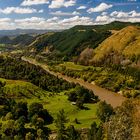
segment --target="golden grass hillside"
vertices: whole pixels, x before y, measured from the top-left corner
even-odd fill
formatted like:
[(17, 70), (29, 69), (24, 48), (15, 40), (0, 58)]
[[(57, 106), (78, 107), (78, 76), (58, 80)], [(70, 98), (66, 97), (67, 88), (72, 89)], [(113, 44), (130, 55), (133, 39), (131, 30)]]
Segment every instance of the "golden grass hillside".
[(122, 29), (118, 32), (115, 33), (100, 44), (94, 51), (94, 56), (93, 61), (98, 61), (102, 59), (113, 51), (114, 51), (123, 56), (127, 56), (132, 57), (130, 56), (136, 55), (136, 56), (140, 55), (140, 27), (134, 26), (129, 26)]

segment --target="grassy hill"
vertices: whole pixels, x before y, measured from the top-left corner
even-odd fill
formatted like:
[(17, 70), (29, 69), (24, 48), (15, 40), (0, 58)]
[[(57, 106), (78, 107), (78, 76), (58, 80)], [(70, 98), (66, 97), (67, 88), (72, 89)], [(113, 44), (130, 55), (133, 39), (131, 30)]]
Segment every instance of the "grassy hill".
[(6, 84), (3, 90), (4, 90), (5, 96), (9, 97), (7, 98), (22, 99), (27, 99), (36, 98), (40, 98), (40, 96), (41, 96), (47, 93), (47, 92), (36, 86), (28, 82), (19, 80), (8, 80), (1, 78), (0, 77), (0, 81), (5, 83)]
[[(94, 54), (93, 61), (102, 61), (107, 58), (109, 57), (112, 58), (112, 61), (113, 59), (116, 64), (117, 62), (118, 61), (122, 61), (120, 62), (121, 64), (124, 60), (128, 60), (134, 58), (134, 56), (136, 57), (140, 56), (140, 28), (135, 26), (129, 26), (123, 29), (118, 32), (115, 33), (104, 41), (94, 50)], [(116, 58), (116, 62), (115, 61)]]
[[(94, 121), (99, 122), (99, 121), (96, 116), (96, 111), (98, 104), (92, 104), (86, 103), (85, 106), (86, 108), (87, 106), (88, 110), (82, 110), (78, 108), (74, 105), (72, 105), (70, 101), (67, 100), (68, 96), (65, 94), (69, 91), (65, 91), (60, 93), (50, 92), (48, 92), (28, 82), (19, 80), (9, 80), (1, 78), (0, 79), (1, 82), (5, 82), (6, 84), (3, 90), (4, 90), (4, 94), (7, 98), (11, 98), (14, 99), (19, 102), (22, 101), (24, 101), (28, 103), (29, 106), (32, 103), (37, 102), (43, 104), (44, 108), (46, 108), (55, 119), (59, 110), (64, 109), (69, 119), (67, 125), (72, 124), (76, 126), (76, 128), (85, 128), (90, 127), (90, 124)], [(48, 127), (54, 130), (55, 129), (55, 124), (53, 123)], [(77, 125), (74, 120), (77, 118), (79, 122)]]
[(140, 23), (119, 22), (112, 22), (112, 23), (105, 25), (97, 25), (85, 26), (79, 25), (67, 30), (60, 32), (59, 32), (52, 34), (45, 34), (38, 37), (34, 42), (29, 45), (31, 51), (32, 50), (36, 50), (37, 54), (39, 52), (44, 52), (46, 57), (51, 55), (51, 59), (56, 56), (58, 58), (59, 56), (62, 60), (62, 58), (65, 60), (71, 59), (74, 56), (78, 56), (81, 52), (87, 48), (91, 48), (93, 49), (97, 48), (100, 43), (101, 43), (106, 39), (111, 36), (113, 31), (119, 30), (127, 26), (131, 25), (135, 25), (139, 26), (140, 24)]

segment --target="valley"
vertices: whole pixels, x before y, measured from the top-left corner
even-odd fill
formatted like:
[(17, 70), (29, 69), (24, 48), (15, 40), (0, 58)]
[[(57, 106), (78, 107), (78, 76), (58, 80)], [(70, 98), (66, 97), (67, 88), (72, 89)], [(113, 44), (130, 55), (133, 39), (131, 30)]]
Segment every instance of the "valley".
[(26, 61), (32, 64), (37, 65), (41, 67), (48, 72), (53, 75), (57, 77), (62, 78), (67, 81), (70, 82), (72, 82), (80, 84), (82, 86), (83, 86), (88, 89), (93, 91), (98, 97), (99, 95), (100, 100), (105, 101), (109, 104), (110, 104), (114, 107), (120, 106), (121, 105), (124, 100), (125, 102), (125, 98), (118, 94), (114, 92), (112, 92), (108, 90), (102, 88), (90, 83), (86, 82), (81, 79), (76, 79), (63, 75), (60, 73), (54, 72), (49, 70), (47, 66), (44, 64), (38, 62), (33, 59), (29, 58), (30, 59), (23, 57), (22, 56), (22, 60)]
[(94, 140), (139, 140), (140, 121), (139, 117), (140, 99), (140, 23), (135, 23), (114, 21), (114, 22), (104, 25), (77, 25), (69, 29), (57, 31), (47, 31), (39, 30), (32, 34), (29, 32), (35, 30), (26, 30), (25, 34), (8, 35), (0, 37), (0, 113), (0, 139), (5, 140)]

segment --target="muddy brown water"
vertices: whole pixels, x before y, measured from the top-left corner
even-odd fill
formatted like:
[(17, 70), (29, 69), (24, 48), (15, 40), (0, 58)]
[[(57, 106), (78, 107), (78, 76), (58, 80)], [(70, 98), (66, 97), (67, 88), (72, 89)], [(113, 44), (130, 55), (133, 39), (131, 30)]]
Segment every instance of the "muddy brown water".
[(99, 99), (103, 101), (105, 101), (109, 104), (110, 104), (114, 107), (120, 106), (122, 103), (122, 102), (126, 100), (126, 98), (119, 94), (108, 90), (100, 87), (91, 83), (86, 82), (81, 79), (76, 79), (69, 77), (65, 75), (63, 75), (60, 73), (56, 73), (52, 71), (49, 70), (46, 65), (38, 62), (33, 59), (29, 59), (24, 57), (22, 57), (22, 61), (23, 60), (32, 64), (37, 65), (41, 67), (46, 71), (51, 74), (58, 77), (59, 78), (61, 78), (69, 82), (72, 82), (77, 83), (86, 88), (93, 91), (95, 95), (99, 96)]

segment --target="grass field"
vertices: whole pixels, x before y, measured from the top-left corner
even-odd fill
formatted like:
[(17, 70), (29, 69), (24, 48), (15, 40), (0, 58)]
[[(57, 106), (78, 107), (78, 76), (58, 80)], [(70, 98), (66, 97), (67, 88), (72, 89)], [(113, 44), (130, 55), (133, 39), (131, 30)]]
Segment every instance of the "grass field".
[[(65, 62), (65, 63), (57, 65), (56, 68), (58, 68), (58, 69), (62, 67), (65, 67), (66, 69), (77, 70), (82, 71), (80, 70), (85, 70), (91, 68), (91, 69), (96, 67), (90, 66), (86, 66), (78, 64), (76, 64), (73, 62)], [(97, 66), (96, 69), (98, 68)]]
[[(33, 103), (34, 102), (38, 102), (43, 104), (44, 108), (46, 108), (54, 118), (55, 120), (56, 116), (56, 114), (60, 111), (58, 110), (64, 109), (64, 110), (66, 113), (68, 120), (67, 126), (68, 125), (72, 124), (77, 128), (85, 128), (90, 127), (91, 123), (95, 120), (98, 124), (98, 121), (96, 117), (96, 109), (98, 105), (99, 104), (84, 104), (85, 107), (89, 109), (85, 110), (81, 110), (76, 107), (77, 106), (70, 104), (72, 103), (67, 100), (67, 95), (64, 94), (68, 91), (66, 91), (59, 93), (52, 93), (45, 91), (34, 85), (28, 82), (15, 80), (7, 80), (0, 78), (0, 81), (6, 82), (6, 86), (4, 87), (4, 91), (5, 91), (7, 96), (9, 97), (9, 96), (15, 99), (17, 100), (15, 101), (25, 101), (29, 104)], [(54, 122), (53, 124), (49, 125), (49, 128), (53, 129), (51, 130), (56, 130)], [(74, 119), (77, 119), (79, 123), (77, 124), (75, 123)]]

